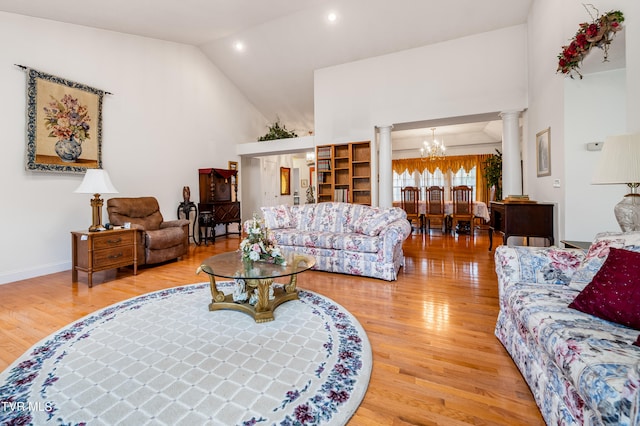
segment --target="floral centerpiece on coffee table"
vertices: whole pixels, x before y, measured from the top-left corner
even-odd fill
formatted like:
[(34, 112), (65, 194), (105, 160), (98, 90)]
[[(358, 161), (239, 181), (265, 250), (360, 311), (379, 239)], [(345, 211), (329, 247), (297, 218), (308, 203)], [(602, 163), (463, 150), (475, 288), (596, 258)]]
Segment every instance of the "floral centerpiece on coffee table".
[(261, 261), (283, 265), (287, 263), (276, 241), (265, 225), (263, 220), (255, 216), (245, 224), (245, 230), (248, 235), (245, 239), (241, 241), (239, 250), (244, 261)]

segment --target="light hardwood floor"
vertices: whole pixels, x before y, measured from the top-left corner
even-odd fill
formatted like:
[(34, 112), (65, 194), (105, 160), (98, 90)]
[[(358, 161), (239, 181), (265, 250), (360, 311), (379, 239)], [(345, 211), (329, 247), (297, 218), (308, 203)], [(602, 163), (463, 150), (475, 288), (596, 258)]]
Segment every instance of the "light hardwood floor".
[[(544, 425), (543, 421), (527, 385), (505, 350), (493, 334), (498, 308), (497, 280), (494, 271), (493, 252), (489, 252), (487, 231), (478, 231), (473, 239), (468, 236), (445, 236), (433, 230), (430, 235), (415, 233), (404, 243), (406, 264), (396, 282), (311, 271), (299, 275), (298, 286), (327, 296), (353, 313), (367, 332), (373, 351), (373, 369), (367, 394), (349, 425)], [(238, 248), (239, 237), (233, 236), (205, 246), (192, 246), (188, 255), (181, 260), (153, 267), (140, 268), (137, 276), (133, 276), (131, 267), (94, 274), (94, 288), (88, 289), (86, 273), (79, 273), (79, 283), (71, 283), (71, 271), (0, 285), (0, 370), (4, 369), (31, 346), (63, 326), (102, 307), (147, 292), (179, 285), (206, 281), (205, 276), (196, 276), (195, 271), (204, 257)]]

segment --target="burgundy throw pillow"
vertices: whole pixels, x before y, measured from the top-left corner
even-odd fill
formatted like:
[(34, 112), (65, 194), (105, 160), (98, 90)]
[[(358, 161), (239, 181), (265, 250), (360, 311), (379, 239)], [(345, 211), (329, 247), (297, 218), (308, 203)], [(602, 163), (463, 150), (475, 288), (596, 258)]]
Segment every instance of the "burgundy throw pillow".
[(634, 345), (640, 347), (640, 334), (637, 339), (633, 344)]
[(593, 279), (571, 303), (569, 307), (600, 318), (640, 330), (640, 253), (622, 249), (610, 248), (609, 255), (602, 266)]

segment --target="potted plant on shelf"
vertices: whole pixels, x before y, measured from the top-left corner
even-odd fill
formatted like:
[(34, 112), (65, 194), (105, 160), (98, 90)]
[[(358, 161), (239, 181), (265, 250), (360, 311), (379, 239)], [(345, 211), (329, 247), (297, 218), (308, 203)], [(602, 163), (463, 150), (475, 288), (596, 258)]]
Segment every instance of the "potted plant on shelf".
[(294, 138), (298, 135), (293, 131), (287, 130), (285, 125), (280, 125), (280, 120), (278, 117), (275, 122), (268, 126), (268, 132), (264, 135), (258, 138), (258, 141), (265, 141), (281, 139)]

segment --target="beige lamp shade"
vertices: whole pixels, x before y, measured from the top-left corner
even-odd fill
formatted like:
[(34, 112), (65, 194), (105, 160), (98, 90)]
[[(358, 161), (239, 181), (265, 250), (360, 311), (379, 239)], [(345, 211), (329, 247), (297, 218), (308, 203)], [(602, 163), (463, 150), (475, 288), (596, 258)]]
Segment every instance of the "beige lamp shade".
[(100, 197), (100, 194), (109, 193), (118, 193), (117, 189), (112, 184), (108, 174), (104, 169), (87, 169), (86, 173), (82, 182), (78, 188), (74, 191), (75, 193), (94, 194), (94, 198), (91, 200), (92, 212), (92, 224), (89, 228), (90, 232), (105, 230), (101, 223), (102, 221), (102, 211), (103, 201)]
[(593, 184), (625, 184), (630, 188), (630, 192), (614, 207), (614, 213), (622, 232), (640, 231), (640, 195), (636, 192), (640, 184), (640, 133), (614, 136), (607, 138), (603, 147), (602, 154), (593, 179)]
[(118, 190), (114, 187), (106, 170), (102, 169), (87, 169), (86, 173), (82, 182), (74, 192), (76, 193), (95, 194), (99, 194), (118, 193)]
[(594, 175), (592, 184), (627, 184), (640, 183), (640, 133), (612, 136), (607, 138), (602, 149), (601, 156)]

